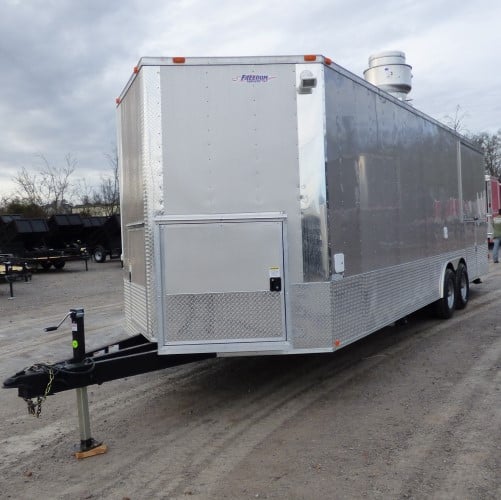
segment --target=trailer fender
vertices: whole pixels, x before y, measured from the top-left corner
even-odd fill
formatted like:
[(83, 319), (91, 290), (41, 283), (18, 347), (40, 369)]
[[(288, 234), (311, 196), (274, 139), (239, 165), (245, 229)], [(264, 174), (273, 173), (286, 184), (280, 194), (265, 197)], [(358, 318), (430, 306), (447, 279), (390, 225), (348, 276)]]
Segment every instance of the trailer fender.
[(447, 263), (441, 274), (440, 291), (440, 298), (434, 303), (436, 316), (441, 319), (447, 319), (451, 318), (456, 308), (456, 297), (457, 295), (456, 290), (457, 286), (456, 281), (456, 274), (451, 263)]
[(447, 269), (451, 269), (455, 274), (455, 308), (460, 310), (465, 308), (469, 300), (469, 277), (467, 264), (464, 258), (461, 257), (453, 261), (450, 261), (444, 264), (440, 277), (439, 285), (440, 289), (440, 297), (444, 299), (445, 291), (445, 274)]

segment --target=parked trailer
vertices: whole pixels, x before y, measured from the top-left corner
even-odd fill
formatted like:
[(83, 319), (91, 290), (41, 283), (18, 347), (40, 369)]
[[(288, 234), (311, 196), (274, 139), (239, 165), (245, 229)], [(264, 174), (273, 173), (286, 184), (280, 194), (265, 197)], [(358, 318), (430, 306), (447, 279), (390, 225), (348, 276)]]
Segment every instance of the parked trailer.
[(101, 263), (105, 262), (107, 257), (111, 258), (119, 258), (122, 252), (121, 247), (121, 237), (120, 216), (115, 214), (108, 217), (104, 216), (82, 217), (82, 221), (84, 226), (84, 233), (83, 240), (88, 251), (93, 257), (96, 262)]
[(0, 284), (5, 283), (9, 285), (10, 293), (10, 299), (14, 298), (13, 282), (22, 280), (26, 282), (31, 281), (32, 275), (31, 269), (25, 262), (13, 260), (9, 255), (0, 254)]
[(142, 58), (118, 101), (119, 143), (126, 318), (130, 335), (140, 333), (158, 344), (159, 354), (214, 352), (220, 355), (314, 352), (331, 352), (434, 302), (441, 316), (450, 317), (455, 307), (465, 307), (470, 283), (487, 271), (485, 194), (482, 153), (464, 137), (321, 56), (300, 57), (220, 58)]
[(49, 229), (49, 233), (47, 239), (47, 246), (51, 248), (65, 249), (68, 248), (76, 248), (80, 246), (82, 233), (84, 227), (81, 216), (78, 214), (55, 214), (48, 218), (47, 222)]
[(12, 253), (19, 254), (31, 249), (38, 247), (43, 246), (49, 230), (46, 220), (42, 218), (25, 218), (18, 215), (0, 215), (0, 251), (3, 253)]
[(82, 309), (70, 309), (73, 358), (50, 365), (38, 363), (5, 380), (4, 388), (17, 388), (32, 414), (40, 415), (42, 401), (50, 394), (76, 388), (81, 442), (81, 457), (106, 451), (91, 436), (85, 386), (214, 357), (259, 354), (285, 354), (335, 351), (431, 303), (443, 319), (468, 303), (469, 283), (487, 272), (486, 199), (481, 152), (463, 137), (401, 101), (352, 74), (322, 56), (293, 57), (223, 58), (142, 58), (118, 101), (124, 288), (128, 339), (86, 353)]
[[(38, 268), (46, 270), (53, 266), (57, 269), (62, 269), (67, 261), (84, 260), (87, 270), (87, 262), (89, 258), (86, 249), (72, 239), (78, 234), (75, 228), (67, 222), (71, 216), (62, 215), (54, 216), (47, 220), (43, 218), (25, 218), (18, 216), (0, 216), (0, 251), (5, 254), (9, 254), (11, 259), (25, 263), (34, 270)], [(81, 221), (78, 227), (81, 233)]]

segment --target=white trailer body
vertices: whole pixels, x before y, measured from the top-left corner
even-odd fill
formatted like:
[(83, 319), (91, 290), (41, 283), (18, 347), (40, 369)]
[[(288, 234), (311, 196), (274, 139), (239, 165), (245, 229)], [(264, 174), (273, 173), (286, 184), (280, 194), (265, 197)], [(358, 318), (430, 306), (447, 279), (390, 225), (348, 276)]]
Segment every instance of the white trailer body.
[(290, 57), (220, 58), (143, 58), (117, 101), (126, 320), (129, 334), (140, 333), (157, 342), (159, 354), (215, 352), (219, 355), (266, 354), (334, 351), (450, 294), (445, 271), (467, 267), (466, 284), (487, 272), (487, 252), (484, 173), (481, 153), (458, 134), (323, 57)]

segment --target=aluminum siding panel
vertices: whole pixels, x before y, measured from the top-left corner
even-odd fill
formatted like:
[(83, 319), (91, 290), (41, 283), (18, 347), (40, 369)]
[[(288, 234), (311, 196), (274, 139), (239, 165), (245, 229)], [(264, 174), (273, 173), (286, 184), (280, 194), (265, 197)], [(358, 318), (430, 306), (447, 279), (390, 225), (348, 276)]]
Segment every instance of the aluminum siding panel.
[[(458, 137), (417, 114), (407, 106), (399, 104), (378, 94), (332, 70), (327, 70), (326, 75), (327, 183), (329, 244), (332, 253), (343, 253), (345, 257), (346, 277), (453, 251), (475, 244), (475, 240), (462, 220), (459, 160), (457, 152)], [(475, 186), (476, 193), (470, 193), (474, 198), (484, 191)]]
[[(298, 147), (295, 80), (295, 65), (267, 65), (204, 66), (165, 66), (160, 68), (162, 95), (163, 183), (164, 215), (171, 215), (282, 212), (287, 213), (291, 280), (302, 281), (301, 220), (299, 201)], [(263, 78), (260, 82), (242, 79), (245, 75)]]

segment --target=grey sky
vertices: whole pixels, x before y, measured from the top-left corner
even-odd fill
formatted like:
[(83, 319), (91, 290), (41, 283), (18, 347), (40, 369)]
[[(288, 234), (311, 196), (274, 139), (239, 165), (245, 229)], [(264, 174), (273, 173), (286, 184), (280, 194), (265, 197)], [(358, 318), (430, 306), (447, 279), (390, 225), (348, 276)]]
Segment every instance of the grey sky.
[(115, 140), (115, 97), (119, 95), (139, 58), (143, 56), (204, 56), (279, 55), (315, 53), (324, 55), (361, 77), (370, 54), (383, 50), (402, 50), (413, 67), (413, 89), (410, 95), (415, 107), (440, 120), (454, 113), (458, 104), (465, 115), (464, 124), (469, 132), (496, 131), (501, 128), (501, 67), (498, 53), (501, 46), (501, 3), (497, 0), (480, 0), (474, 3), (454, 0), (291, 0), (287, 1), (259, 0), (123, 0), (119, 1), (85, 0), (0, 0), (0, 55), (3, 65), (0, 75), (0, 195), (13, 192), (11, 179), (23, 167), (31, 169), (40, 165), (37, 154), (43, 154), (52, 165), (63, 165), (65, 154), (70, 153), (79, 162), (73, 181), (84, 177), (89, 185), (97, 184), (101, 174), (110, 170), (104, 154), (111, 153)]

